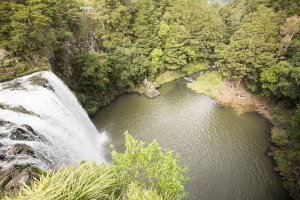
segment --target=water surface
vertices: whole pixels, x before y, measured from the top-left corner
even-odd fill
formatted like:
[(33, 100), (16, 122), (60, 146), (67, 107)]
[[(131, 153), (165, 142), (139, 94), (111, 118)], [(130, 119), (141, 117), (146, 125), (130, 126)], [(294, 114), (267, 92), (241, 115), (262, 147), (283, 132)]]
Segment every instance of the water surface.
[(266, 136), (269, 130), (268, 126), (265, 120), (257, 115), (253, 114), (238, 115), (231, 110), (220, 107), (215, 101), (203, 95), (196, 94), (187, 88), (185, 80), (179, 80), (162, 86), (160, 97), (151, 99), (135, 94), (124, 95), (99, 112), (93, 120), (99, 131), (105, 131), (111, 138), (113, 143), (119, 151), (124, 151), (124, 138), (123, 133), (126, 129), (135, 137), (146, 142), (150, 142), (155, 139), (159, 142), (161, 146), (172, 150), (180, 155), (182, 163), (189, 168), (189, 182), (186, 187), (190, 194), (187, 199), (196, 200), (232, 200), (236, 199), (263, 200), (282, 200), (289, 199), (288, 194), (283, 188), (280, 178), (273, 170), (272, 160), (265, 155), (269, 143)]

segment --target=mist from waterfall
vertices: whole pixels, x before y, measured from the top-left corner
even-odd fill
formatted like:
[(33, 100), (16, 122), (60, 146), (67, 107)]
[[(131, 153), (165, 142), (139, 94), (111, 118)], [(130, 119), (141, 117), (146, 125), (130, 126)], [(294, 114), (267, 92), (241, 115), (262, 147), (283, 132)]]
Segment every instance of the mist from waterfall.
[[(107, 136), (103, 133), (99, 133), (78, 101), (75, 96), (61, 80), (54, 74), (48, 71), (43, 71), (19, 78), (12, 81), (0, 84), (0, 104), (14, 108), (21, 107), (35, 114), (31, 115), (27, 113), (18, 112), (8, 109), (0, 109), (0, 120), (8, 121), (20, 125), (25, 124), (30, 126), (44, 137), (47, 142), (35, 141), (19, 141), (8, 139), (0, 139), (0, 143), (25, 143), (43, 155), (50, 163), (46, 164), (38, 160), (25, 161), (21, 160), (18, 162), (31, 162), (45, 169), (62, 167), (71, 164), (78, 164), (82, 159), (87, 161), (94, 160), (97, 162), (105, 162), (105, 146), (107, 142)], [(48, 86), (36, 84), (31, 80), (35, 77), (46, 81)]]

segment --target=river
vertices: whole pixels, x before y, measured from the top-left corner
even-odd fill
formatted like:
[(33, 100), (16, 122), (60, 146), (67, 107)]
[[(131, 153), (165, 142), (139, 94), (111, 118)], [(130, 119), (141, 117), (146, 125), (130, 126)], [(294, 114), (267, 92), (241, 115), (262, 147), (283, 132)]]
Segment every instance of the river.
[(187, 88), (185, 80), (181, 79), (164, 85), (160, 88), (161, 96), (151, 99), (135, 94), (123, 95), (99, 112), (93, 121), (100, 132), (106, 132), (111, 139), (111, 143), (120, 151), (124, 151), (124, 139), (123, 132), (127, 130), (135, 137), (146, 142), (156, 139), (162, 147), (170, 149), (181, 155), (181, 162), (189, 168), (189, 181), (185, 189), (189, 192), (189, 200), (233, 200), (237, 199), (254, 200), (282, 200), (289, 199), (288, 193), (284, 190), (280, 178), (273, 170), (272, 160), (266, 156), (265, 152), (270, 144), (266, 137), (269, 130), (267, 122), (257, 114), (246, 114), (238, 115), (230, 109), (220, 107), (217, 102), (203, 95), (196, 94)]

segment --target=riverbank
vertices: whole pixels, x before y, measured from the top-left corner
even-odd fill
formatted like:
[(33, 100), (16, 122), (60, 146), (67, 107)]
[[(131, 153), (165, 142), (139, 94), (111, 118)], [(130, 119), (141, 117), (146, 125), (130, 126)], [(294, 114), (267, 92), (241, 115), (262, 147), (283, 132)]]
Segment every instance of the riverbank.
[(250, 112), (257, 112), (271, 123), (272, 127), (269, 140), (273, 143), (272, 144), (267, 152), (267, 155), (275, 160), (276, 164), (274, 170), (280, 174), (284, 183), (285, 188), (290, 191), (291, 195), (294, 199), (300, 199), (300, 187), (299, 165), (297, 156), (299, 153), (294, 142), (289, 139), (287, 131), (289, 124), (289, 120), (293, 110), (288, 110), (280, 103), (271, 101), (271, 100), (253, 93), (246, 89), (246, 85), (241, 85), (238, 91), (236, 89), (233, 82), (222, 79), (221, 75), (216, 71), (213, 72), (207, 73), (203, 76), (199, 76), (195, 83), (188, 83), (187, 86), (192, 90), (200, 94), (203, 94), (212, 98), (219, 102), (223, 107), (231, 108), (239, 114)]
[[(272, 110), (272, 106), (274, 105), (271, 101), (266, 98), (256, 94), (249, 92), (244, 85), (241, 85), (238, 91), (235, 89), (233, 81), (222, 80), (222, 78), (216, 70), (199, 77), (195, 83), (188, 83), (187, 86), (194, 91), (198, 93), (203, 94), (212, 98), (216, 100), (224, 106), (230, 108), (234, 109), (237, 113), (241, 114), (247, 112), (257, 112), (267, 119), (275, 126), (280, 127), (284, 127), (287, 125), (283, 122), (275, 117)], [(238, 92), (241, 95), (237, 95)]]
[[(85, 108), (85, 109), (88, 113), (90, 117), (94, 117), (101, 109), (107, 106), (120, 96), (125, 94), (132, 93), (136, 93), (142, 95), (144, 95), (147, 88), (143, 82), (140, 83), (130, 88), (123, 88), (116, 90), (112, 90), (110, 93), (98, 98), (99, 103), (98, 106), (93, 106), (92, 105), (90, 109), (87, 109), (87, 105), (84, 104), (86, 97), (81, 98), (81, 95), (76, 95), (77, 97)], [(171, 82), (188, 75), (194, 74), (200, 71), (205, 69), (205, 67), (209, 64), (205, 63), (198, 63), (200, 64), (195, 64), (187, 66), (185, 70), (186, 71), (168, 70), (167, 70), (161, 74), (157, 75), (154, 79), (150, 79), (150, 83), (155, 87), (151, 89), (156, 89), (160, 88), (161, 85), (164, 84)], [(74, 88), (73, 91), (75, 90)]]

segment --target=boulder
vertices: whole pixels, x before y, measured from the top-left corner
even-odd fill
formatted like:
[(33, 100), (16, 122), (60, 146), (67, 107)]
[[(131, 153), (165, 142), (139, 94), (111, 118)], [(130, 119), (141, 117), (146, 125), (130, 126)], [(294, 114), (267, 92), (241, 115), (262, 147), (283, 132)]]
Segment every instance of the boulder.
[(145, 90), (144, 94), (148, 97), (151, 98), (153, 98), (161, 94), (160, 93), (158, 90)]
[(143, 93), (146, 94), (144, 95), (150, 98), (153, 98), (161, 94), (160, 93), (158, 90), (157, 91), (155, 85), (149, 81), (148, 81), (146, 77), (145, 78), (143, 81), (144, 89)]

